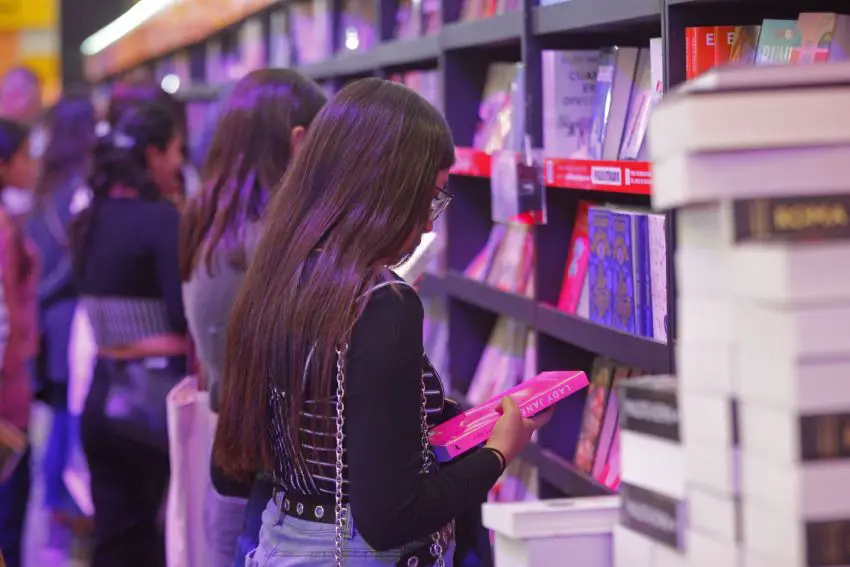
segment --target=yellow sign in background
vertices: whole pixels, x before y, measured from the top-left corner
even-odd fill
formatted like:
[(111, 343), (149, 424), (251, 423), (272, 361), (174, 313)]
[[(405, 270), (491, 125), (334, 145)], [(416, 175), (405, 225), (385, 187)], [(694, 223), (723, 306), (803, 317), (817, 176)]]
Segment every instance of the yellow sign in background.
[(0, 32), (39, 28), (41, 29), (54, 27), (58, 24), (57, 9), (58, 0), (0, 0)]
[(58, 8), (59, 0), (0, 0), (0, 74), (17, 65), (24, 65), (29, 67), (41, 77), (45, 87), (45, 98), (49, 101), (56, 97), (60, 89), (60, 52), (58, 22)]

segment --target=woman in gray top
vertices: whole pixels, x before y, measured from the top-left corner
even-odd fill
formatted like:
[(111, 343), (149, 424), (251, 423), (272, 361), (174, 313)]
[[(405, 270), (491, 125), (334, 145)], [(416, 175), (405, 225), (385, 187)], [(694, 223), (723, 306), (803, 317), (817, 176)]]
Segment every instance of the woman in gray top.
[[(295, 71), (284, 69), (261, 69), (248, 74), (235, 87), (224, 104), (204, 167), (204, 189), (186, 205), (181, 225), (180, 257), (184, 304), (190, 332), (195, 344), (201, 373), (210, 392), (210, 402), (214, 411), (218, 410), (228, 321), (230, 310), (262, 228), (262, 216), (271, 194), (281, 181), (293, 154), (297, 151), (311, 122), (326, 100), (319, 86)], [(205, 521), (210, 547), (209, 567), (227, 567), (244, 563), (244, 556), (237, 558), (237, 545), (251, 487), (228, 479), (213, 467), (211, 471), (212, 483), (206, 501)]]

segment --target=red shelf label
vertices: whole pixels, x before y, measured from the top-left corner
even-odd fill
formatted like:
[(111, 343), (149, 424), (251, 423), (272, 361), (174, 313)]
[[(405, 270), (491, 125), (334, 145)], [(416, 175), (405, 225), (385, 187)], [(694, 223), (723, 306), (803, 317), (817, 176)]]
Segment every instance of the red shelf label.
[(451, 173), (458, 175), (490, 178), (491, 173), (491, 156), (485, 152), (471, 148), (456, 147), (456, 164), (451, 168)]
[(544, 173), (546, 185), (552, 187), (650, 195), (652, 177), (649, 162), (578, 160), (554, 158), (545, 158), (544, 163)]

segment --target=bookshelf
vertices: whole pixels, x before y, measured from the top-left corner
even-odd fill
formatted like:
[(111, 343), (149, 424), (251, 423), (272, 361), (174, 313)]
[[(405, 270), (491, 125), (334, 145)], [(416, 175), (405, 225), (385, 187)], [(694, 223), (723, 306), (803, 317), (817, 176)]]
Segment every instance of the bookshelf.
[[(538, 332), (537, 349), (538, 371), (577, 367), (590, 373), (595, 357), (602, 355), (650, 373), (675, 373), (674, 347), (676, 332), (674, 257), (675, 212), (666, 213), (668, 316), (668, 343), (624, 333), (555, 309), (579, 199), (588, 199), (628, 206), (649, 206), (651, 189), (651, 168), (647, 162), (595, 161), (548, 158), (544, 162), (549, 223), (534, 230), (536, 257), (534, 269), (535, 297), (529, 298), (496, 289), (463, 276), (463, 270), (486, 243), (490, 230), (490, 156), (471, 148), (488, 64), (494, 62), (523, 62), (525, 132), (539, 145), (543, 130), (541, 51), (548, 49), (593, 49), (610, 45), (645, 46), (651, 37), (663, 37), (665, 90), (685, 80), (685, 27), (695, 26), (760, 23), (763, 18), (795, 18), (800, 11), (846, 11), (846, 5), (836, 0), (688, 0), (571, 0), (541, 7), (538, 0), (523, 0), (520, 10), (476, 21), (460, 21), (461, 1), (440, 0), (441, 30), (432, 35), (410, 39), (393, 39), (397, 0), (374, 0), (378, 44), (368, 51), (332, 55), (324, 60), (299, 67), (305, 74), (335, 89), (354, 79), (367, 76), (387, 77), (399, 71), (437, 69), (440, 77), (439, 97), (458, 146), (457, 161), (450, 185), (456, 197), (447, 212), (446, 273), (426, 275), (419, 288), (424, 297), (445, 297), (449, 307), (449, 368), (455, 395), (462, 400), (498, 316), (516, 318)], [(522, 457), (539, 468), (542, 496), (603, 494), (607, 489), (571, 464), (580, 431), (584, 395), (575, 395), (557, 406), (556, 415)], [(108, 81), (131, 69), (103, 56), (89, 66), (91, 80)], [(170, 47), (190, 52), (193, 81), (203, 83), (203, 48), (204, 41)], [(294, 2), (274, 2), (240, 18), (261, 18), (266, 35), (275, 11), (292, 9)], [(340, 48), (340, 0), (330, 0), (332, 54)], [(598, 182), (593, 168), (616, 171), (619, 183)], [(216, 39), (234, 33), (241, 20), (216, 27)], [(155, 52), (156, 59), (134, 61), (134, 65), (149, 66), (174, 54)], [(590, 181), (578, 181), (563, 172), (578, 171)]]

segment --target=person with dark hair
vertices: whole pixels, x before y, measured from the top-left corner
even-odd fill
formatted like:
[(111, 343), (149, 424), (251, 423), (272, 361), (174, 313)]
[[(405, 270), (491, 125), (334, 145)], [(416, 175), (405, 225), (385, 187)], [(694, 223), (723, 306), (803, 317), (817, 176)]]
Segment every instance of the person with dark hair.
[(427, 429), (447, 418), (444, 389), (423, 348), (423, 307), (416, 292), (388, 269), (412, 252), (452, 198), (446, 187), (455, 149), (446, 121), (437, 110), (411, 89), (382, 79), (364, 79), (347, 84), (318, 114), (267, 211), (267, 222), (233, 309), (229, 327), (218, 432), (214, 444), (214, 460), (228, 476), (250, 475), (259, 470), (271, 473), (278, 488), (265, 509), (258, 547), (249, 555), (246, 565), (276, 567), (328, 565), (453, 565), (453, 522), (459, 515), (482, 504), (498, 478), (551, 414), (523, 420), (516, 404), (508, 398), (487, 445), (446, 466), (437, 466), (427, 442)]
[[(45, 144), (45, 131), (41, 123), (43, 110), (42, 99), (42, 81), (33, 70), (25, 66), (16, 66), (6, 72), (0, 84), (0, 116), (26, 125), (29, 129), (29, 150), (35, 161), (41, 158)], [(33, 202), (32, 187), (18, 187), (10, 184), (5, 188), (2, 200), (7, 212), (15, 218), (23, 218), (30, 212)]]
[[(0, 208), (0, 279), (4, 300), (5, 315), (2, 327), (8, 331), (0, 372), (0, 420), (24, 433), (28, 430), (31, 401), (29, 362), (35, 356), (37, 339), (35, 297), (35, 286), (39, 275), (34, 251), (17, 224), (10, 217), (4, 208)], [(30, 491), (30, 470), (28, 450), (11, 475), (0, 487), (0, 547), (9, 567), (19, 567), (23, 564), (21, 549), (27, 504)], [(29, 146), (29, 130), (24, 124), (0, 118), (0, 192), (10, 186), (22, 188), (31, 187), (34, 181), (35, 169)]]
[(48, 137), (47, 147), (42, 157), (40, 177), (35, 190), (36, 200), (27, 224), (27, 233), (36, 246), (41, 258), (42, 276), (37, 289), (39, 308), (40, 347), (36, 367), (36, 397), (52, 408), (52, 423), (43, 461), (46, 507), (52, 512), (45, 550), (50, 553), (64, 552), (69, 547), (70, 524), (81, 526), (82, 513), (66, 488), (63, 475), (78, 428), (68, 410), (69, 348), (71, 328), (77, 303), (77, 292), (73, 281), (68, 240), (68, 230), (74, 214), (88, 203), (89, 195), (87, 181), (95, 139), (95, 109), (87, 97), (73, 95), (62, 98), (48, 113), (45, 124)]
[[(181, 228), (181, 272), (186, 313), (213, 411), (218, 411), (224, 362), (226, 328), (232, 305), (262, 229), (261, 218), (272, 194), (278, 187), (292, 156), (296, 153), (311, 122), (327, 100), (318, 85), (294, 71), (285, 69), (263, 69), (250, 72), (235, 87), (223, 106), (204, 169), (205, 189), (185, 207)], [(244, 552), (237, 555), (237, 542), (252, 484), (229, 481), (213, 466), (212, 473), (213, 486), (206, 500), (206, 526), (210, 547), (209, 567), (230, 567), (235, 561), (244, 566)], [(260, 510), (252, 514), (258, 518), (265, 504), (262, 500)]]
[(186, 373), (187, 326), (183, 310), (178, 255), (179, 212), (162, 194), (182, 164), (181, 132), (172, 113), (162, 105), (150, 104), (129, 111), (95, 147), (91, 179), (92, 201), (72, 222), (70, 236), (73, 271), (80, 299), (88, 315), (98, 351), (94, 373), (81, 420), (81, 436), (91, 475), (92, 498), (95, 509), (92, 567), (156, 567), (165, 564), (164, 536), (158, 519), (169, 478), (165, 395)]

